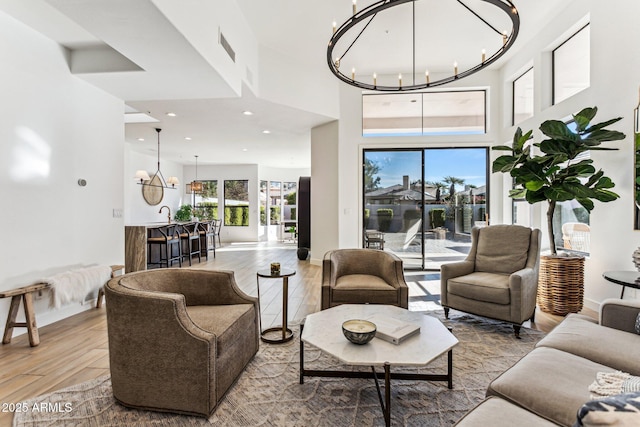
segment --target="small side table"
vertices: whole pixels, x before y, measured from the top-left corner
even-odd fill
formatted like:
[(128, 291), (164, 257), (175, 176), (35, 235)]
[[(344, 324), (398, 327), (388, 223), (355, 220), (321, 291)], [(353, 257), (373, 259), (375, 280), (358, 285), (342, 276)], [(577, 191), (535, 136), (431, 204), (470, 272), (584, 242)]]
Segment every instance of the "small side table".
[[(265, 342), (275, 344), (284, 343), (289, 341), (294, 337), (292, 330), (288, 328), (288, 278), (296, 274), (295, 270), (282, 267), (279, 274), (272, 274), (270, 269), (259, 270), (257, 273), (258, 300), (260, 300), (260, 278), (267, 278), (274, 279), (281, 278), (283, 286), (282, 319), (282, 325), (280, 326), (269, 328), (261, 331), (261, 339)], [(268, 338), (264, 335), (271, 332), (278, 332), (278, 330), (282, 332), (281, 338)]]
[(624, 295), (625, 288), (629, 287), (637, 289), (640, 289), (640, 272), (636, 271), (607, 271), (603, 273), (603, 277), (607, 280), (611, 282), (622, 286), (622, 290), (621, 292), (620, 299), (622, 299)]

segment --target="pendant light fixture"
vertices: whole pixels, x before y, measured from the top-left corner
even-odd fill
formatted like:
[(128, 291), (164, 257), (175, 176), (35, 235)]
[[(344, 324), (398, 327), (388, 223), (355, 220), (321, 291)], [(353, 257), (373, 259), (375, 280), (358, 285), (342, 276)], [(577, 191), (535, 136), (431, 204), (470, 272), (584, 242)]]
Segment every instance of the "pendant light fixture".
[(198, 155), (195, 155), (195, 178), (196, 179), (191, 182), (191, 190), (192, 192), (197, 194), (202, 193), (203, 189), (203, 183), (200, 181), (198, 181)]
[[(402, 92), (429, 88), (453, 82), (476, 73), (495, 62), (512, 47), (519, 32), (520, 18), (515, 5), (509, 0), (481, 0), (473, 4), (476, 9), (485, 3), (496, 8), (502, 16), (506, 15), (512, 29), (502, 31), (461, 0), (449, 0), (460, 5), (458, 15), (450, 18), (452, 22), (457, 22), (465, 14), (470, 14), (482, 22), (488, 31), (496, 33), (491, 42), (496, 49), (494, 53), (490, 53), (482, 46), (477, 47), (477, 59), (467, 59), (464, 64), (477, 64), (472, 66), (459, 64), (458, 60), (463, 58), (451, 58), (451, 67), (448, 72), (440, 73), (444, 76), (436, 79), (429, 71), (429, 64), (416, 62), (430, 59), (428, 50), (435, 45), (441, 46), (447, 43), (447, 37), (444, 33), (441, 40), (416, 40), (416, 29), (426, 29), (432, 24), (424, 21), (429, 19), (444, 21), (447, 17), (438, 16), (441, 5), (428, 5), (428, 15), (424, 16), (416, 14), (416, 0), (380, 0), (360, 10), (357, 9), (357, 0), (353, 0), (352, 15), (342, 24), (333, 23), (333, 32), (328, 44), (327, 53), (327, 61), (330, 71), (343, 82), (361, 89), (388, 92)], [(368, 70), (358, 73), (358, 54), (347, 56), (351, 49), (372, 52), (386, 63), (377, 64), (382, 68), (389, 69), (388, 58), (380, 45), (365, 45), (373, 38), (366, 36), (361, 38), (369, 30), (375, 38), (375, 24), (368, 28), (376, 16), (386, 14), (391, 8), (411, 3), (411, 15), (403, 25), (412, 29), (411, 54), (403, 64), (398, 64), (393, 79), (387, 78), (387, 83), (379, 84), (381, 77), (374, 68), (376, 64), (361, 64)], [(471, 43), (481, 37), (472, 37)], [(416, 51), (420, 54), (420, 58), (416, 58)]]
[(139, 180), (138, 184), (143, 186), (167, 188), (170, 189), (176, 189), (179, 184), (178, 178), (174, 176), (170, 176), (166, 181), (160, 169), (160, 133), (162, 129), (156, 127), (157, 137), (157, 170), (151, 178), (146, 170), (137, 170), (135, 176), (136, 180)]

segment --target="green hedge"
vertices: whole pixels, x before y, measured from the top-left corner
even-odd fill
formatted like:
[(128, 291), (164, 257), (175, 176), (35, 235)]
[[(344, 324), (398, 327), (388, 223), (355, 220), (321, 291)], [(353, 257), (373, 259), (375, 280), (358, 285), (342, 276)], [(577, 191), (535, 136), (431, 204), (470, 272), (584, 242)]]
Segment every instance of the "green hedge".
[(419, 219), (421, 216), (421, 210), (415, 209), (409, 209), (411, 210), (406, 210), (403, 214), (403, 219), (406, 220), (410, 220)]
[(377, 209), (378, 226), (378, 230), (384, 232), (389, 231), (391, 223), (394, 214), (392, 209)]
[(445, 223), (445, 209), (441, 209), (439, 208), (437, 209), (431, 209), (429, 212), (429, 216), (431, 224), (431, 227), (434, 228), (443, 227)]
[(260, 225), (267, 225), (266, 222), (266, 207), (264, 206), (260, 206)]
[(249, 226), (249, 206), (225, 206), (224, 213), (224, 226)]
[(280, 215), (281, 209), (280, 211), (280, 206), (270, 206), (270, 223), (271, 225), (278, 224), (280, 221)]
[(200, 202), (194, 209), (194, 215), (201, 220), (208, 220), (217, 219), (218, 215), (218, 204), (213, 202)]

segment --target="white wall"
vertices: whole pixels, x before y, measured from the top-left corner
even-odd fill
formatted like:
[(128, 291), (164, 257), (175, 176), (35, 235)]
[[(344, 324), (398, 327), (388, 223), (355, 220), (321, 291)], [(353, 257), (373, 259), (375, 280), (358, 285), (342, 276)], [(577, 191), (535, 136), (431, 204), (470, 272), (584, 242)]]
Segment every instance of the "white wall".
[[(34, 283), (41, 278), (74, 267), (92, 264), (122, 264), (124, 256), (123, 218), (113, 218), (113, 209), (123, 209), (123, 143), (124, 139), (123, 102), (70, 75), (66, 59), (67, 53), (56, 44), (0, 11), (0, 49), (3, 58), (0, 70), (0, 117), (0, 138), (3, 154), (0, 158), (2, 217), (4, 245), (0, 245), (0, 289), (5, 290)], [(46, 293), (35, 304), (38, 325), (42, 326), (83, 310), (90, 309), (90, 305), (74, 304), (55, 311), (48, 310)], [(4, 298), (0, 303), (0, 327), (4, 328), (10, 300)], [(87, 181), (86, 187), (80, 187), (76, 182), (81, 178)], [(25, 333), (25, 329), (17, 328), (13, 335)]]
[(339, 248), (339, 238), (340, 234), (339, 223), (340, 210), (339, 197), (341, 183), (339, 171), (339, 122), (335, 121), (313, 128), (311, 132), (311, 200), (311, 233), (310, 240), (311, 244), (310, 257), (311, 263), (319, 266), (326, 251)]
[[(616, 184), (615, 190), (621, 199), (605, 204), (597, 202), (590, 218), (591, 230), (591, 253), (585, 263), (585, 305), (596, 310), (602, 300), (609, 297), (619, 297), (620, 287), (602, 280), (602, 272), (609, 270), (633, 270), (631, 254), (640, 244), (640, 232), (633, 230), (633, 175), (634, 171), (633, 128), (633, 109), (638, 103), (640, 59), (635, 46), (640, 37), (640, 28), (637, 24), (637, 18), (640, 14), (640, 3), (631, 1), (617, 2), (615, 6), (608, 2), (576, 0), (568, 6), (565, 12), (559, 11), (556, 15), (532, 42), (521, 48), (516, 56), (503, 68), (505, 119), (510, 108), (509, 80), (528, 62), (533, 62), (535, 77), (535, 116), (519, 125), (525, 130), (534, 129), (534, 136), (538, 142), (542, 137), (538, 129), (541, 122), (548, 119), (561, 119), (587, 106), (598, 106), (597, 122), (620, 116), (624, 119), (611, 127), (627, 134), (625, 141), (606, 143), (610, 147), (620, 148), (617, 152), (596, 151), (591, 154), (596, 168), (601, 168)], [(551, 106), (551, 50), (580, 27), (585, 17), (591, 19), (591, 87), (555, 106)], [(539, 204), (534, 206), (535, 226), (541, 226), (547, 247), (545, 219), (546, 206)], [(505, 120), (502, 139), (510, 141), (514, 128)], [(625, 292), (625, 297), (636, 297), (634, 290)], [(511, 203), (505, 198), (504, 203)]]

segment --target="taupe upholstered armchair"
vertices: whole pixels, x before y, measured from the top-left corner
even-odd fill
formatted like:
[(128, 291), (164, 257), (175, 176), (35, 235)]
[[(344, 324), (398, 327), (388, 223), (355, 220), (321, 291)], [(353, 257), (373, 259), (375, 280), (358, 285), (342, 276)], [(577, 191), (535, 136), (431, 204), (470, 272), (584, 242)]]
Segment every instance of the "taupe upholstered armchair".
[(259, 317), (258, 300), (244, 294), (236, 285), (233, 272), (180, 269), (162, 269), (127, 274), (110, 280), (105, 287), (111, 378), (114, 396), (118, 402), (129, 407), (204, 416), (210, 416), (223, 396), (258, 350), (259, 340)]
[(495, 225), (488, 227), (472, 229), (472, 246), (465, 261), (455, 263), (443, 264), (441, 268), (441, 300), (447, 319), (450, 308), (482, 316), (513, 323), (516, 337), (519, 337), (520, 326), (525, 320), (534, 319), (538, 279), (540, 250), (540, 230), (514, 225)]
[(402, 260), (395, 255), (381, 250), (363, 249), (340, 249), (330, 251), (326, 253), (323, 260), (322, 283), (322, 299), (321, 306), (322, 310), (342, 304), (358, 304), (365, 303), (393, 305), (408, 309), (408, 288), (404, 278)]

